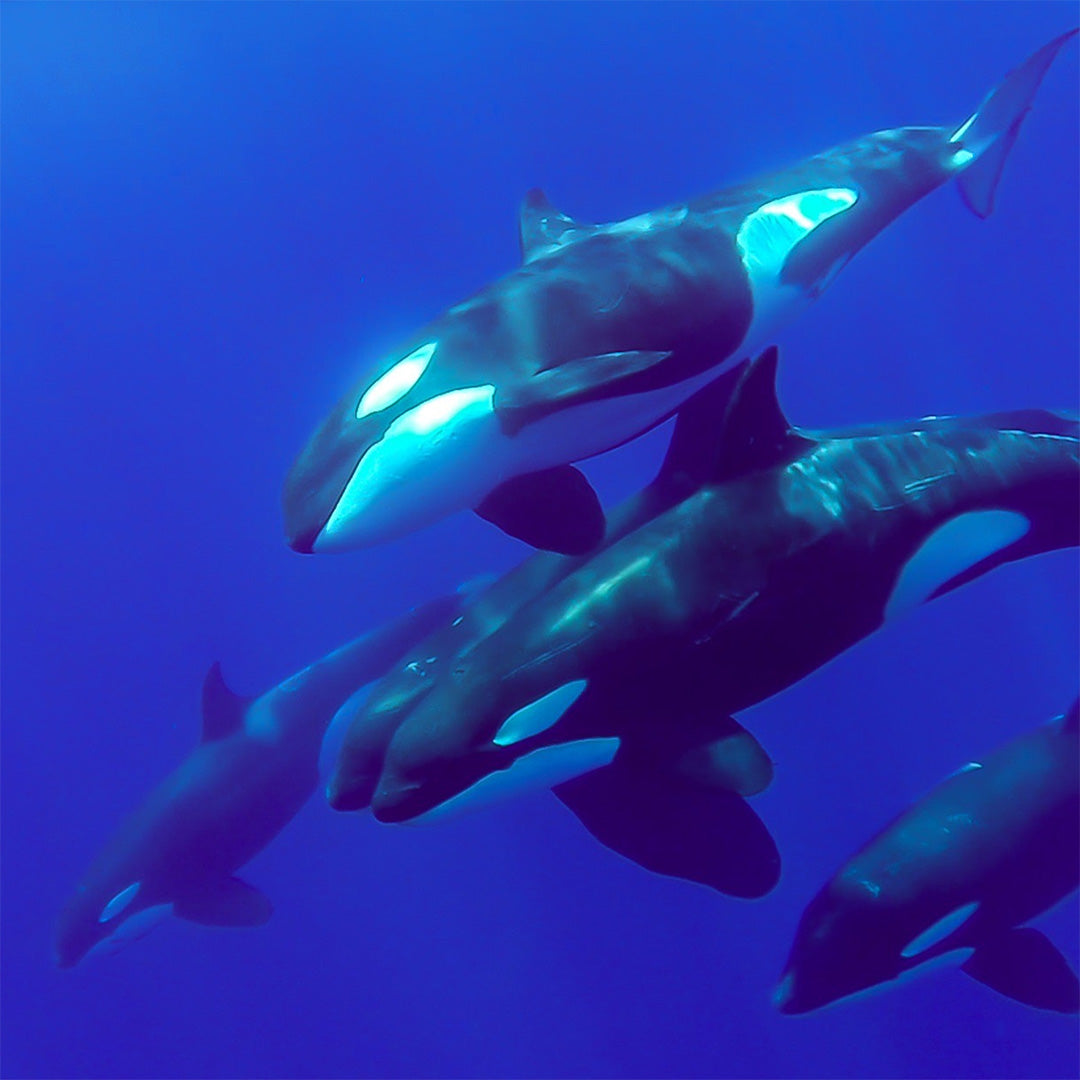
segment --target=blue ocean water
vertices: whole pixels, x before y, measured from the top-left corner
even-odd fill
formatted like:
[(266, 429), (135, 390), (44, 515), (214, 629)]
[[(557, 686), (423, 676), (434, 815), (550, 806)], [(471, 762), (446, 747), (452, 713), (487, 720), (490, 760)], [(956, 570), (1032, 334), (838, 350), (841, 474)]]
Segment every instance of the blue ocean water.
[[(194, 745), (202, 674), (216, 658), (237, 690), (257, 693), (357, 633), (471, 576), (513, 566), (527, 549), (466, 515), (372, 551), (311, 559), (285, 549), (278, 502), (282, 476), (312, 429), (358, 372), (424, 321), (516, 263), (518, 200), (534, 184), (575, 217), (608, 221), (720, 187), (884, 126), (961, 121), (1008, 68), (1078, 20), (1076, 3), (970, 4), (4, 4), (2, 9), (3, 381), (2, 1075), (14, 1077), (665, 1076), (798, 1077), (1076, 1077), (1077, 1020), (1025, 1009), (948, 970), (796, 1020), (777, 1015), (769, 1000), (802, 908), (842, 861), (884, 823), (953, 769), (1063, 709), (1077, 692), (1077, 562), (1074, 550), (1010, 566), (917, 612), (742, 718), (777, 761), (774, 785), (755, 802), (784, 854), (783, 880), (768, 898), (748, 904), (645, 872), (598, 846), (549, 795), (423, 832), (331, 812), (319, 798), (242, 874), (273, 898), (275, 917), (259, 931), (213, 931), (175, 922), (116, 956), (61, 972), (51, 965), (51, 933), (58, 908), (112, 828)], [(814, 427), (1078, 402), (1078, 52), (1072, 43), (1049, 74), (1007, 169), (993, 218), (977, 221), (948, 187), (926, 199), (869, 246), (783, 341), (780, 393), (792, 421)], [(609, 502), (648, 478), (664, 446), (659, 431), (586, 467)], [(1076, 896), (1038, 923), (1078, 966)]]

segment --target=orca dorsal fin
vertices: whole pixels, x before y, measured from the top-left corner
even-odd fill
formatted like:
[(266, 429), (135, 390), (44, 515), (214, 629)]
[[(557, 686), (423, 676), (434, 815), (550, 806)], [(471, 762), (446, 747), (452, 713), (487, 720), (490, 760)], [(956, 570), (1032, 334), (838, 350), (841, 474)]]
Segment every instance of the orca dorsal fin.
[(679, 408), (666, 453), (652, 485), (662, 490), (671, 498), (681, 500), (712, 478), (718, 453), (719, 435), (728, 404), (740, 372), (732, 371), (720, 376), (700, 390)]
[(746, 364), (730, 399), (720, 427), (716, 456), (710, 476), (711, 483), (719, 483), (750, 472), (766, 468), (789, 460), (802, 450), (812, 445), (812, 441), (796, 433), (779, 405), (776, 390), (778, 348), (773, 346)]
[(584, 231), (588, 228), (555, 209), (541, 189), (533, 188), (528, 191), (523, 200), (519, 217), (519, 234), (522, 257), (526, 263), (555, 249), (573, 237), (567, 234)]
[(224, 680), (220, 662), (215, 661), (205, 675), (202, 692), (202, 741), (206, 742), (226, 737), (243, 727), (243, 719), (249, 700), (238, 695), (228, 687)]

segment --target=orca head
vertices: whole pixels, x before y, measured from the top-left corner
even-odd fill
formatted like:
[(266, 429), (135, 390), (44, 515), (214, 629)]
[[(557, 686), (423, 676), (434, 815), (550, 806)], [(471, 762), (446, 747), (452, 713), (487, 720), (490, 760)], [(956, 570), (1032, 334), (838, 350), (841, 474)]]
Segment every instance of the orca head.
[(140, 881), (131, 881), (120, 887), (81, 883), (64, 907), (58, 920), (54, 942), (54, 958), (58, 967), (67, 969), (76, 966), (86, 955), (113, 952), (146, 934), (171, 913), (172, 905)]
[(424, 339), (384, 366), (380, 373), (365, 379), (341, 400), (298, 457), (285, 479), (282, 500), (288, 546), (303, 553), (353, 550), (393, 539), (456, 511), (474, 507), (504, 479), (505, 455), (497, 445), (502, 433), (492, 407), (495, 387), (480, 377), (472, 378), (455, 357), (462, 353), (445, 334)]
[(841, 875), (830, 883), (809, 905), (801, 918), (787, 962), (773, 996), (774, 1005), (783, 1013), (791, 1015), (809, 1012), (897, 977), (903, 969), (904, 964), (890, 926), (890, 909), (876, 882)]
[(494, 698), (490, 682), (479, 686), (480, 694), (432, 694), (393, 738), (372, 801), (373, 816), (385, 823), (430, 823), (537, 790), (546, 790), (611, 762), (621, 742), (617, 737), (591, 735), (579, 730), (569, 715), (588, 685), (584, 678), (561, 683), (546, 693), (531, 692), (526, 700), (490, 705), (484, 700)]

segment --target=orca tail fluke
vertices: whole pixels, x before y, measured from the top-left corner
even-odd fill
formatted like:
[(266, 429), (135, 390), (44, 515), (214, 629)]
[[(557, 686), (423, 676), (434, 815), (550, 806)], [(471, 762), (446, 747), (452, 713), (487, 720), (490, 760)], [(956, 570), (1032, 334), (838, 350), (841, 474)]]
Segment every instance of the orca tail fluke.
[(953, 159), (957, 168), (963, 170), (957, 182), (964, 202), (979, 217), (988, 217), (993, 209), (996, 190), (1006, 160), (1042, 80), (1061, 47), (1079, 31), (1074, 29), (1061, 35), (1041, 48), (1015, 69), (990, 93), (973, 115), (955, 130), (949, 140), (957, 147)]

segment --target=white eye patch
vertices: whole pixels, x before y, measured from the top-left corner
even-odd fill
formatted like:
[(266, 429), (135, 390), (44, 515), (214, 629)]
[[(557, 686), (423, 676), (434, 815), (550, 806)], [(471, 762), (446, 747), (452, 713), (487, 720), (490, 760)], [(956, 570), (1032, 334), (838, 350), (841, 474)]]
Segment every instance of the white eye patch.
[(396, 364), (374, 382), (363, 395), (356, 410), (356, 417), (359, 419), (392, 406), (414, 387), (426, 369), (436, 349), (437, 343), (433, 342), (421, 346)]
[(120, 915), (130, 904), (135, 898), (141, 887), (141, 882), (134, 882), (126, 887), (110, 899), (101, 912), (98, 921), (103, 924)]
[(540, 733), (554, 726), (585, 689), (587, 684), (586, 680), (576, 680), (559, 687), (516, 711), (503, 723), (492, 741), (499, 746), (508, 746)]
[(961, 926), (972, 916), (979, 906), (978, 902), (971, 902), (955, 909), (923, 931), (908, 943), (901, 952), (902, 958), (910, 958), (941, 942)]

